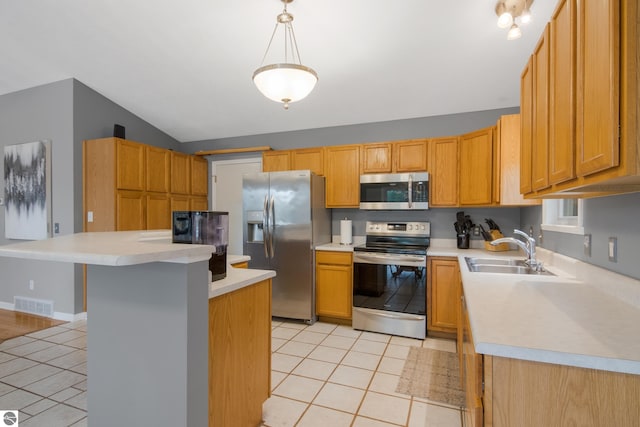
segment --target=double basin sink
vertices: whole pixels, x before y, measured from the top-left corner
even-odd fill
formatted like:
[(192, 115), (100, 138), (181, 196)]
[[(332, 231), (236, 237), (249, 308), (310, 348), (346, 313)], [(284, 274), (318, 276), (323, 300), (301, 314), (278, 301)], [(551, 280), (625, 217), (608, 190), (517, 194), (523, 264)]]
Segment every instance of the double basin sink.
[(464, 257), (470, 272), (498, 273), (507, 274), (519, 274), (542, 275), (554, 275), (554, 274), (544, 269), (538, 270), (530, 267), (526, 264), (525, 260), (515, 259), (483, 258), (473, 257)]

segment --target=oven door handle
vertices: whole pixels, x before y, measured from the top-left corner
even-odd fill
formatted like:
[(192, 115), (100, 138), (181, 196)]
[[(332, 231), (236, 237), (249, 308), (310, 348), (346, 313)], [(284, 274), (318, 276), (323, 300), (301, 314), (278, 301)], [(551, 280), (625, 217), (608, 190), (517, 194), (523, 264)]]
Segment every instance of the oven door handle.
[(390, 256), (386, 255), (382, 256), (356, 254), (353, 261), (355, 263), (361, 262), (365, 263), (380, 264), (402, 264), (411, 263), (411, 265), (417, 264), (421, 264), (421, 265), (426, 263), (426, 257), (418, 256)]

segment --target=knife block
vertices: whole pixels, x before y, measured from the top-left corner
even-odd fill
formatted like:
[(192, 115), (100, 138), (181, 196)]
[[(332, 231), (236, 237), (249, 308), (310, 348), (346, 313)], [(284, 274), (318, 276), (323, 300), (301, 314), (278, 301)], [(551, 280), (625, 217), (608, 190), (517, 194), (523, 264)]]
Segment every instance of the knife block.
[[(490, 244), (491, 243), (486, 241), (484, 242), (486, 251), (508, 251), (510, 248), (508, 243), (501, 243), (495, 246)], [(493, 240), (504, 237), (502, 233), (500, 231), (496, 230), (491, 230), (489, 231), (491, 235)]]

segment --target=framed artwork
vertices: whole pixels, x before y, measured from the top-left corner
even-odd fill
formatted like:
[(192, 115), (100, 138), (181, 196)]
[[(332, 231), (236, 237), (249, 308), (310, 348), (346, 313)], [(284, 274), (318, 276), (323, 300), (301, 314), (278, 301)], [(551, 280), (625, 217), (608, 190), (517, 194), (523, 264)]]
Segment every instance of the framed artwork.
[(51, 236), (51, 141), (45, 140), (35, 142), (4, 146), (4, 182), (5, 212), (5, 238), (10, 239), (35, 240), (45, 239)]

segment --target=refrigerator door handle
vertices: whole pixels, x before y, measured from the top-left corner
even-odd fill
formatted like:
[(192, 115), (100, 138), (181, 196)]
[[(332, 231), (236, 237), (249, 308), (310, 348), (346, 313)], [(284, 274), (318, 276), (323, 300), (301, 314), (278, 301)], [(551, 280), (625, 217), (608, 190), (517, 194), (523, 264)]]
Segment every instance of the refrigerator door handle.
[(269, 259), (269, 252), (268, 248), (269, 242), (269, 220), (268, 213), (269, 215), (268, 204), (268, 195), (264, 196), (263, 211), (263, 245), (265, 254), (265, 258)]
[(270, 211), (269, 215), (270, 221), (270, 229), (269, 233), (270, 247), (271, 258), (274, 258), (275, 254), (274, 236), (275, 232), (275, 199), (272, 194), (270, 202)]

